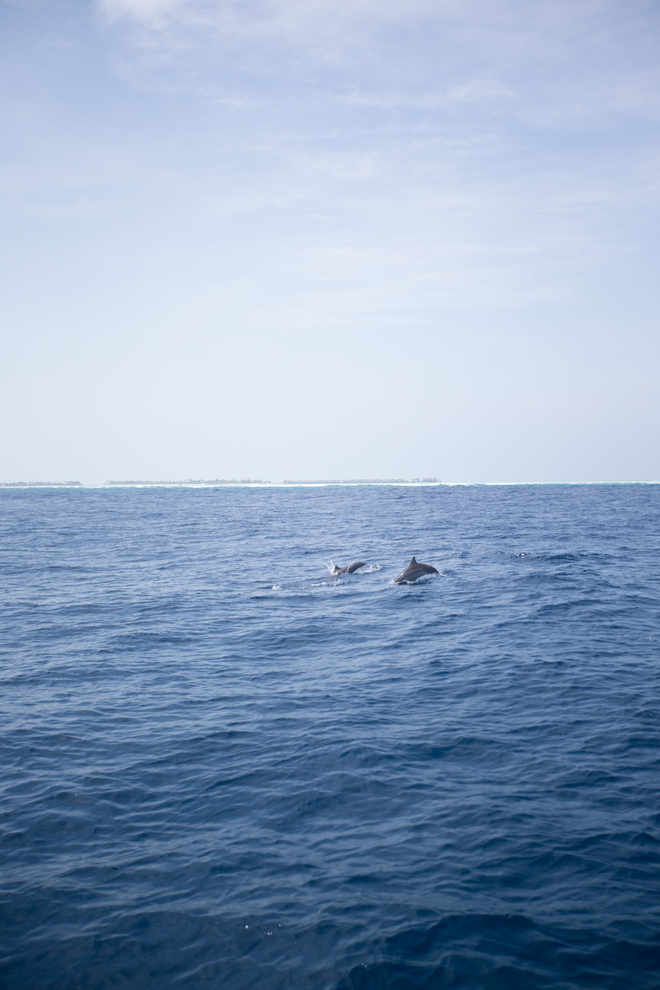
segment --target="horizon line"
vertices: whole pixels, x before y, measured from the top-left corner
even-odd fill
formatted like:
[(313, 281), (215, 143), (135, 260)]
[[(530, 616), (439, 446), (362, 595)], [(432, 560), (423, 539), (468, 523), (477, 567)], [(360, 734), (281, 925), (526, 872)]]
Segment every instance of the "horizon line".
[(18, 482), (0, 482), (0, 489), (10, 490), (41, 489), (61, 489), (108, 490), (112, 488), (255, 488), (335, 487), (532, 487), (660, 485), (660, 479), (629, 480), (621, 481), (608, 480), (590, 481), (445, 481), (438, 479), (371, 479), (306, 481), (288, 480), (276, 482), (246, 479), (228, 481), (218, 479), (211, 481), (108, 481), (96, 484), (89, 484), (78, 481)]

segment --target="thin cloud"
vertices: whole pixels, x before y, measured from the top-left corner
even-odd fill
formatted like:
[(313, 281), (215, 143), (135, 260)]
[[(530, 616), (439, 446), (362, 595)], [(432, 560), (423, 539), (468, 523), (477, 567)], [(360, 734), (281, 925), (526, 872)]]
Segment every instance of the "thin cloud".
[[(519, 3), (418, 4), (386, 3), (201, 3), (196, 0), (103, 0), (104, 25), (123, 75), (133, 86), (187, 94), (207, 107), (207, 125), (192, 176), (186, 157), (138, 159), (134, 148), (128, 164), (112, 165), (113, 198), (140, 198), (137, 189), (162, 190), (172, 209), (197, 218), (244, 218), (267, 229), (315, 230), (281, 247), (303, 272), (333, 271), (349, 285), (362, 276), (375, 292), (380, 269), (383, 283), (423, 284), (427, 298), (435, 293), (457, 305), (562, 295), (577, 271), (631, 250), (644, 239), (660, 202), (655, 170), (658, 141), (646, 134), (636, 143), (617, 139), (620, 122), (651, 113), (659, 86), (642, 35), (658, 17), (638, 3), (631, 18), (618, 3), (562, 3), (532, 14)], [(79, 177), (80, 154), (73, 167), (64, 159), (56, 179), (73, 210), (89, 210), (96, 182), (105, 175), (94, 159), (87, 178)], [(69, 176), (91, 191), (83, 203), (69, 192)], [(365, 58), (353, 64), (349, 56), (360, 48)], [(363, 259), (381, 257), (380, 267)]]
[(213, 101), (238, 106), (266, 99), (309, 105), (330, 100), (382, 111), (405, 107), (430, 112), (471, 107), (485, 111), (494, 106), (530, 125), (546, 128), (585, 127), (614, 115), (646, 116), (655, 120), (660, 112), (660, 50), (659, 46), (660, 10), (645, 0), (575, 0), (533, 5), (515, 0), (468, 0), (462, 3), (425, 0), (255, 0), (249, 2), (194, 0), (99, 0), (98, 8), (106, 24), (122, 31), (118, 50), (123, 72), (138, 84), (173, 91), (194, 91)]
[(403, 107), (425, 110), (435, 110), (459, 107), (470, 104), (482, 106), (492, 105), (494, 101), (509, 100), (515, 96), (515, 91), (501, 82), (475, 79), (468, 82), (448, 86), (444, 91), (415, 93), (399, 92), (386, 92), (376, 93), (357, 90), (339, 98), (348, 105), (352, 105), (383, 109), (393, 109)]

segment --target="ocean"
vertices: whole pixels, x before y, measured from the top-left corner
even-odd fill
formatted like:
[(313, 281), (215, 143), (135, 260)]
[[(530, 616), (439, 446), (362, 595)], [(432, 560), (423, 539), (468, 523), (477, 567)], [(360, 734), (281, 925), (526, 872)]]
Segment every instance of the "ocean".
[[(382, 990), (429, 988), (646, 990), (660, 985), (660, 485), (442, 487), (12, 489), (0, 491), (1, 673), (0, 982), (12, 990), (128, 988)], [(411, 585), (392, 583), (414, 555), (441, 572)], [(367, 561), (355, 574), (330, 578), (328, 565)]]

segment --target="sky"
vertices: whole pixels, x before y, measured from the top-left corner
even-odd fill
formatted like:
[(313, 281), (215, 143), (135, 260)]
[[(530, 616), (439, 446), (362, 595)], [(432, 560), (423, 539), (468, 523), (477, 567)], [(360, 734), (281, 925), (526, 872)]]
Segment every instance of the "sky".
[(0, 481), (225, 478), (441, 478), (452, 483), (660, 480), (660, 6), (653, 0), (57, 0), (0, 0), (0, 376)]

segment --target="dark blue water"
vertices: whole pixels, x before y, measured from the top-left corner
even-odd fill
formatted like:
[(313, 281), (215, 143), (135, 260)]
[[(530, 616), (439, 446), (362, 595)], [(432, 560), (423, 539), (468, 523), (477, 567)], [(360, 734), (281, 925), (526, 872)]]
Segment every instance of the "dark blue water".
[[(660, 486), (593, 487), (0, 491), (2, 786), (0, 830), (2, 986), (14, 988), (389, 988), (658, 988), (660, 981)], [(436, 566), (441, 574), (410, 586), (390, 583), (413, 555)], [(322, 580), (331, 559), (343, 565), (358, 557), (372, 566), (336, 581)]]

